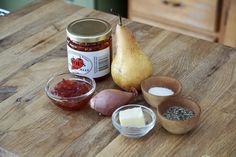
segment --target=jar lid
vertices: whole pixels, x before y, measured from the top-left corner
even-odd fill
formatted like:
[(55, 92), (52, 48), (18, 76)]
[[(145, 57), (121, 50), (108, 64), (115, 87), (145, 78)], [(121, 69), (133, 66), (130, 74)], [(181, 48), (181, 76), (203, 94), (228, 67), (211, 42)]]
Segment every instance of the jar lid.
[(83, 19), (82, 19), (74, 21), (68, 25), (67, 30), (66, 28), (67, 35), (71, 40), (79, 42), (96, 42), (104, 40), (110, 37), (112, 32), (111, 25), (107, 22), (103, 20), (94, 18), (85, 18)]

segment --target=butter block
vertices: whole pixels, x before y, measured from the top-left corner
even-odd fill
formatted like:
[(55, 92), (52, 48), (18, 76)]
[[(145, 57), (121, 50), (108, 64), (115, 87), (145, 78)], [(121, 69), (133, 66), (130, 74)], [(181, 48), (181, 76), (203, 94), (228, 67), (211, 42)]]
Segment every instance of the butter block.
[(124, 110), (119, 112), (119, 118), (121, 126), (126, 127), (144, 127), (145, 125), (145, 121), (143, 112), (141, 108), (139, 107), (134, 107), (136, 108), (128, 109)]

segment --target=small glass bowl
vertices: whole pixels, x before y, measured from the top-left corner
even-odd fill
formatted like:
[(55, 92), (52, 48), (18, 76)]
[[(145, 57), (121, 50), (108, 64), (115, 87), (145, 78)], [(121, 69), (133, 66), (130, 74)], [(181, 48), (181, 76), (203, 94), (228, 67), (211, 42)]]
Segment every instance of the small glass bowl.
[[(79, 110), (85, 107), (88, 103), (94, 93), (96, 86), (96, 84), (93, 78), (86, 77), (68, 73), (63, 73), (54, 76), (49, 79), (45, 87), (45, 90), (46, 94), (53, 104), (54, 104), (64, 110), (71, 110), (69, 111)], [(70, 80), (74, 80), (88, 83), (92, 88), (86, 93), (79, 96), (67, 97), (61, 97), (52, 93), (52, 91), (57, 84), (63, 80), (63, 79)]]
[[(156, 120), (156, 116), (154, 112), (149, 108), (141, 105), (135, 104), (129, 104), (131, 105), (126, 105), (119, 108), (113, 112), (112, 117), (112, 123), (115, 128), (124, 136), (128, 137), (135, 138), (141, 137), (145, 135), (155, 126)], [(141, 107), (142, 110), (144, 115), (145, 121), (145, 127), (137, 128), (139, 127), (124, 127), (120, 125), (119, 116), (119, 112), (123, 110), (134, 108), (135, 107)]]

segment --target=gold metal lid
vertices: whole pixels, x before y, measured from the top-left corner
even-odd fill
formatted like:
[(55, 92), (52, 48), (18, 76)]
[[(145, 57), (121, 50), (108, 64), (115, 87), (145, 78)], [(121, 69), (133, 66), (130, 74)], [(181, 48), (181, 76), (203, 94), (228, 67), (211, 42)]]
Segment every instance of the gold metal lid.
[(111, 25), (107, 22), (103, 20), (94, 18), (85, 18), (83, 19), (82, 19), (74, 21), (68, 25), (67, 30), (66, 28), (67, 36), (72, 40), (78, 42), (96, 42), (104, 40), (110, 37), (112, 32)]

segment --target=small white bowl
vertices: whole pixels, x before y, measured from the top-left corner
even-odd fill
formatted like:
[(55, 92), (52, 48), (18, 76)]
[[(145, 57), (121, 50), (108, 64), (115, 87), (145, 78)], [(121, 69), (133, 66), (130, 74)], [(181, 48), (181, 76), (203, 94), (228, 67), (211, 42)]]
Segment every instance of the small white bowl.
[[(131, 105), (126, 105), (119, 108), (113, 112), (112, 117), (112, 123), (115, 128), (124, 136), (128, 137), (135, 138), (141, 137), (145, 135), (155, 126), (156, 120), (156, 116), (154, 112), (149, 108), (142, 105), (134, 104), (129, 104)], [(139, 127), (124, 127), (120, 125), (119, 116), (119, 112), (123, 110), (134, 108), (135, 107), (141, 107), (142, 110), (144, 115), (145, 121), (145, 127), (137, 128)]]

